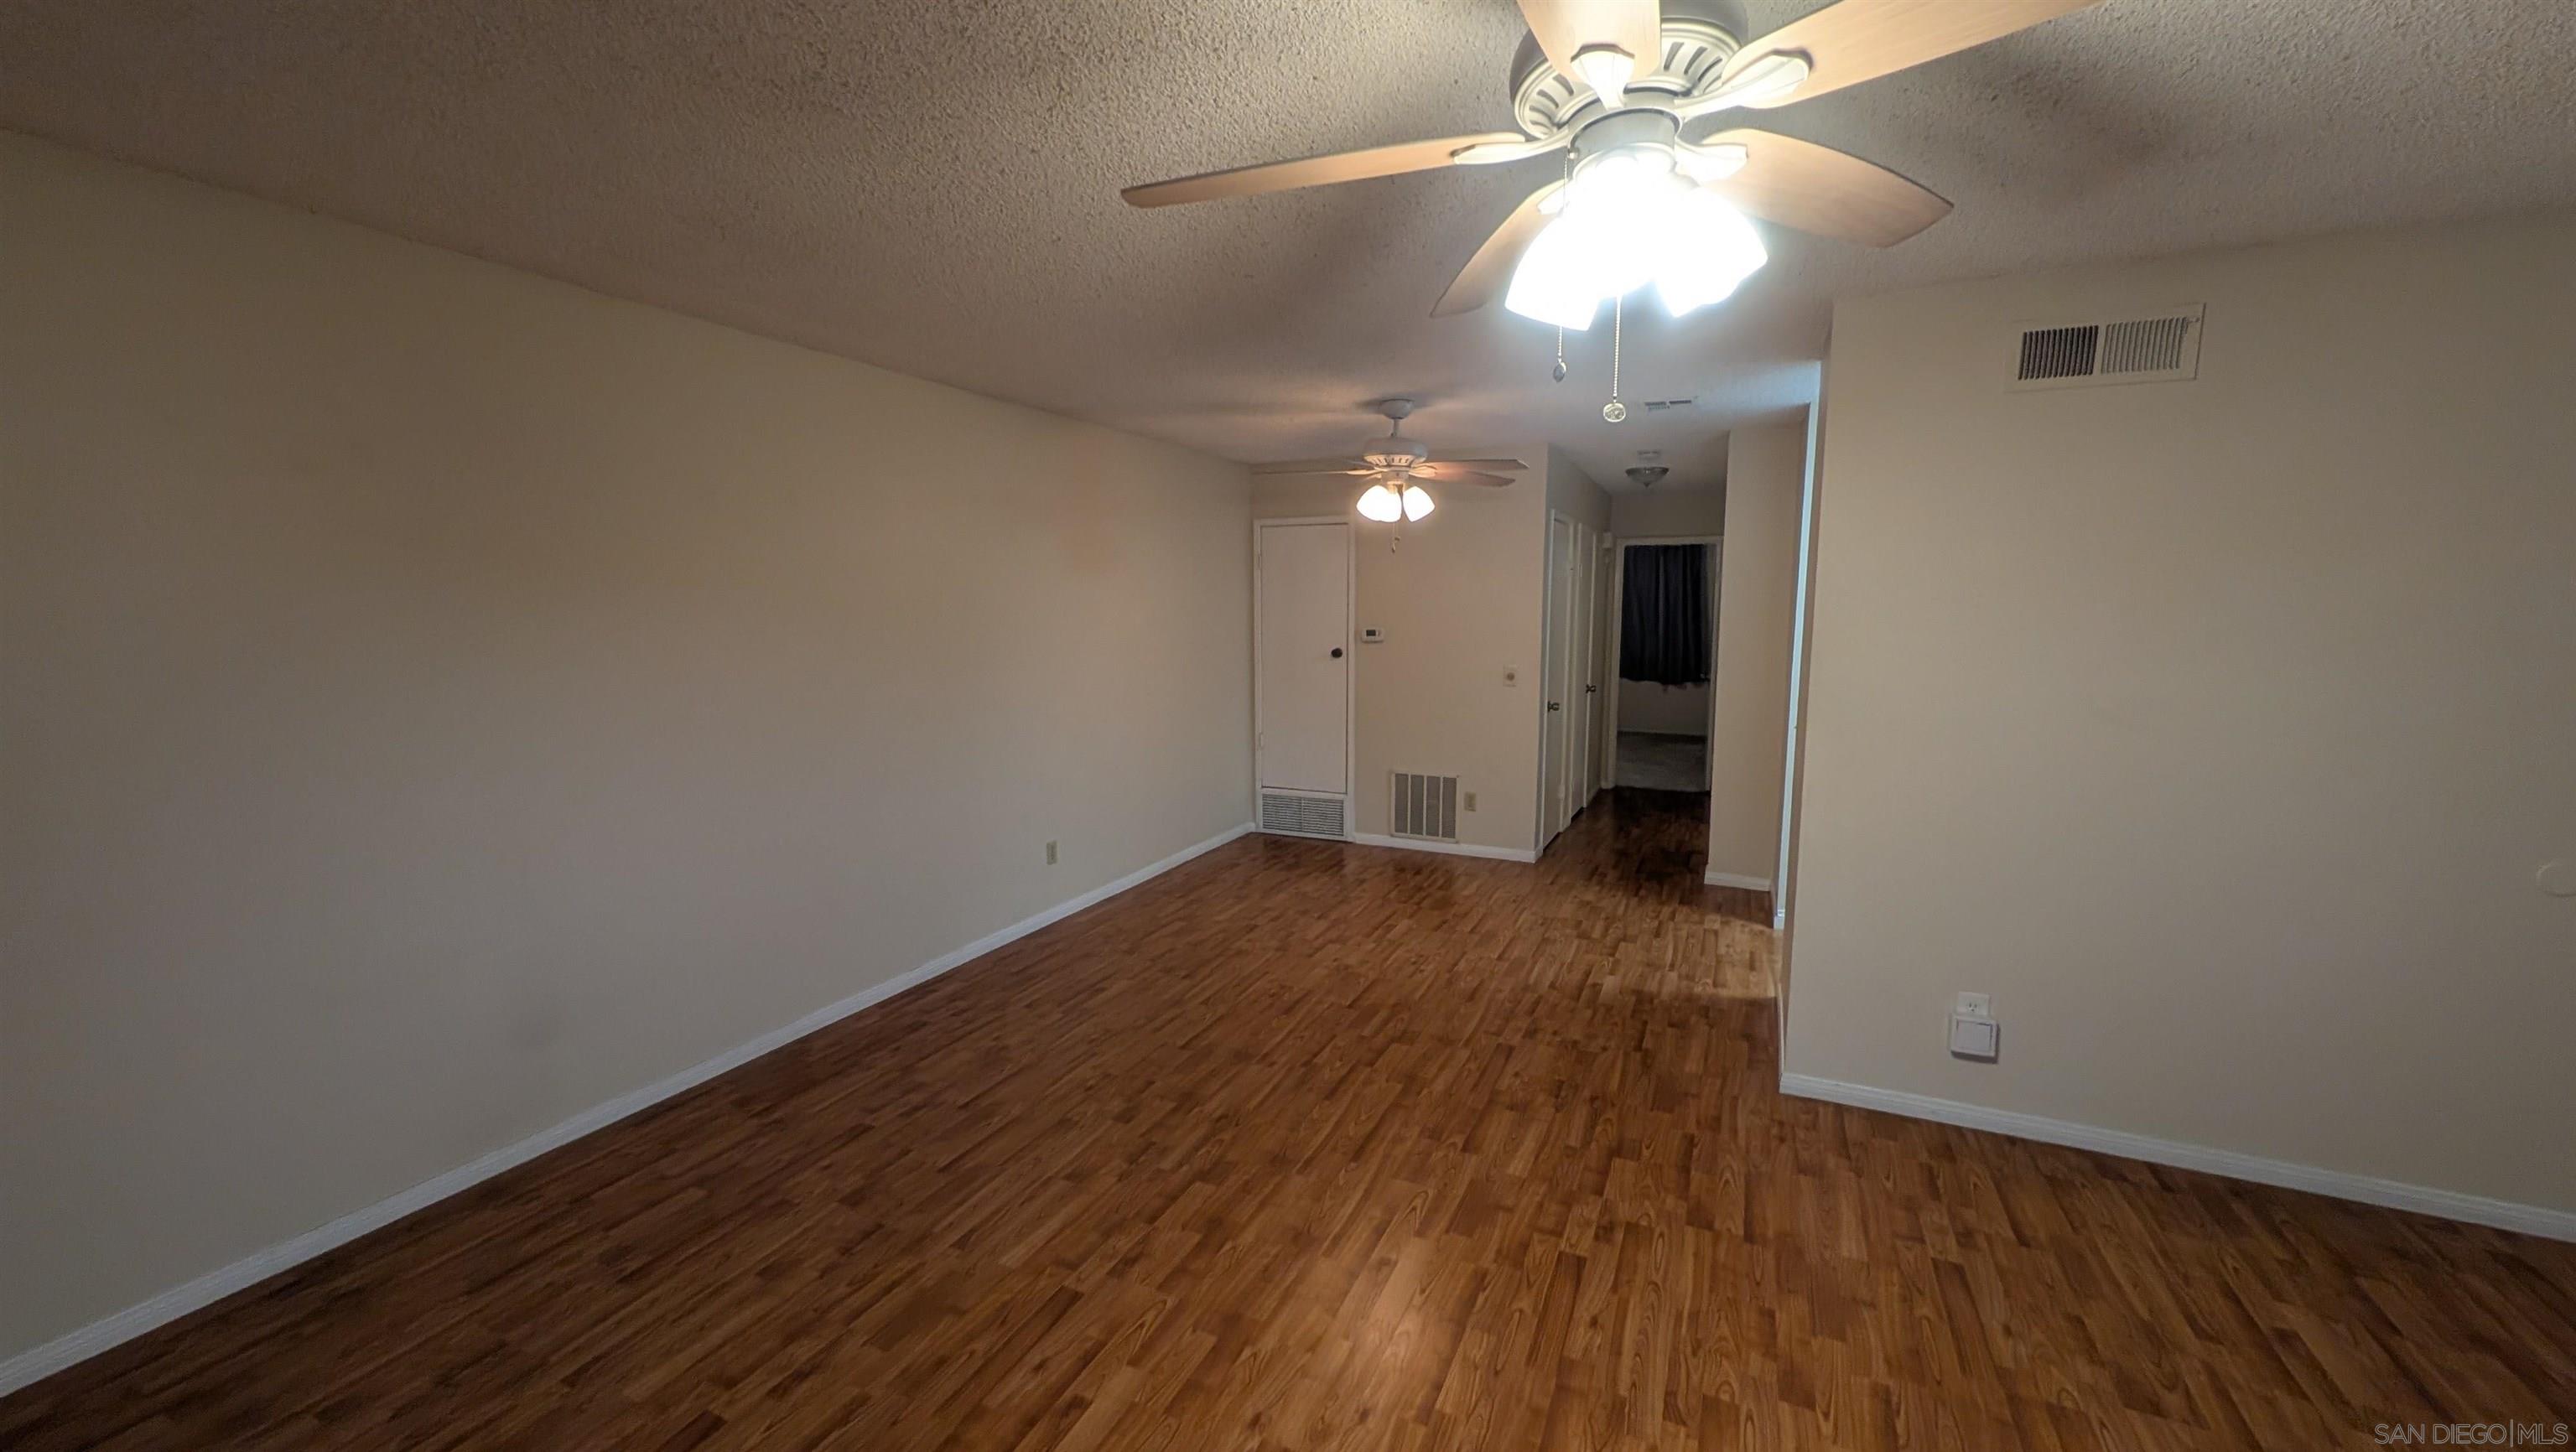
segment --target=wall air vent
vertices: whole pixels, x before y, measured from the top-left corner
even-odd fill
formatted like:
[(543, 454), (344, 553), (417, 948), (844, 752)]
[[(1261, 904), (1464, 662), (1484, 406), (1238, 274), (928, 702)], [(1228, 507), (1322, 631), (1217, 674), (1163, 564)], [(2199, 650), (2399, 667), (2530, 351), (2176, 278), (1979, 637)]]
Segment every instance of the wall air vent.
[(1390, 781), (1390, 832), (1392, 836), (1443, 841), (1457, 840), (1458, 777), (1393, 771)]
[(1315, 794), (1279, 791), (1265, 788), (1260, 792), (1260, 830), (1266, 833), (1345, 839), (1345, 799), (1337, 794)]
[(2204, 307), (2194, 304), (2144, 314), (2073, 323), (2024, 323), (2015, 325), (2014, 366), (2009, 388), (2023, 390), (2163, 381), (2182, 381), (2196, 378)]

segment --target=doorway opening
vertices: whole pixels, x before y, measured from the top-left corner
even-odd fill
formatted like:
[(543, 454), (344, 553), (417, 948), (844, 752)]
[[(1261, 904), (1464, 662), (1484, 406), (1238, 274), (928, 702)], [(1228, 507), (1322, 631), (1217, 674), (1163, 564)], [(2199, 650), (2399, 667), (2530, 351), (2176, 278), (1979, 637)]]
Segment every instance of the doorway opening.
[(1612, 709), (1616, 730), (1611, 742), (1613, 786), (1627, 789), (1699, 793), (1710, 790), (1720, 551), (1715, 538), (1622, 540), (1617, 574), (1616, 649), (1617, 677)]

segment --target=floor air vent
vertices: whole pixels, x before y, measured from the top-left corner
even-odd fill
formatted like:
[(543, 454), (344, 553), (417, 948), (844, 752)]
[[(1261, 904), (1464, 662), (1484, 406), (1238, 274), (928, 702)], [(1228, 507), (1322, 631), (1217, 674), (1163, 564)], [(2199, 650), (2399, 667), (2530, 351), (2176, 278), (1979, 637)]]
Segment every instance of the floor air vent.
[(2069, 324), (2017, 324), (2014, 371), (2010, 387), (2019, 390), (2160, 381), (2181, 381), (2196, 378), (2203, 307), (2197, 303), (2148, 316)]
[(1262, 832), (1345, 839), (1345, 799), (1338, 795), (1311, 795), (1264, 789), (1260, 795), (1260, 826)]
[(1458, 777), (1396, 772), (1391, 775), (1389, 832), (1393, 836), (1446, 841), (1457, 840)]

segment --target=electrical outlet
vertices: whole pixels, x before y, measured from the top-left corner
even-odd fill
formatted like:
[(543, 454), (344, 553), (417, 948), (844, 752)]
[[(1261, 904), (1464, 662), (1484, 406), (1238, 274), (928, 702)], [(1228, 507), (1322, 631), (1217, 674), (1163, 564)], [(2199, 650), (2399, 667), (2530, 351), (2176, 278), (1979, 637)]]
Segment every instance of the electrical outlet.
[(1045, 843), (1045, 860), (1047, 865), (1057, 865), (1059, 860), (1059, 845), (1057, 841), (1051, 840)]
[(1999, 1057), (2000, 1026), (1993, 1016), (1991, 996), (1981, 992), (1961, 992), (1957, 995), (1949, 1029), (1949, 1050), (1954, 1057), (1979, 1062), (1995, 1062)]
[(1477, 810), (1477, 794), (1472, 791), (1468, 791), (1463, 794), (1463, 809), (1468, 812), (1473, 812)]

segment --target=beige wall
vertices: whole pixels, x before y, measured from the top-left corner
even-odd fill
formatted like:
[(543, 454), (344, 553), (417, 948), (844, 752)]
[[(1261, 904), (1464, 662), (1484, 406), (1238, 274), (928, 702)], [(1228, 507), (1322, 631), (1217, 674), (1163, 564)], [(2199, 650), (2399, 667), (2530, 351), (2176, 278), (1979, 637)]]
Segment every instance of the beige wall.
[[(1787, 1070), (2537, 1207), (2574, 1209), (2576, 898), (2546, 896), (2534, 874), (2576, 859), (2576, 617), (2576, 213), (2549, 218), (2372, 234), (1898, 293), (1838, 307), (1829, 376)], [(2007, 392), (2002, 379), (2014, 325), (2192, 302), (2208, 305), (2198, 381), (2051, 392)], [(1946, 1013), (1957, 990), (1989, 991), (2003, 1026), (2001, 1063), (1970, 1065), (1945, 1053)]]
[(1553, 507), (1600, 526), (1608, 517), (1608, 498), (1558, 452), (1543, 444), (1444, 446), (1452, 454), (1529, 460), (1508, 489), (1435, 488), (1437, 508), (1427, 519), (1395, 528), (1359, 519), (1353, 507), (1360, 480), (1263, 475), (1254, 480), (1253, 513), (1260, 518), (1331, 517), (1351, 520), (1356, 530), (1354, 632), (1376, 625), (1386, 639), (1355, 648), (1352, 831), (1367, 836), (1388, 832), (1388, 773), (1398, 770), (1460, 775), (1462, 792), (1475, 792), (1478, 808), (1459, 817), (1461, 844), (1527, 853), (1535, 847), (1542, 697), (1540, 670), (1548, 511)]
[[(1725, 486), (1721, 484), (1695, 488), (1660, 485), (1648, 490), (1626, 489), (1611, 495), (1611, 530), (1623, 540), (1720, 535), (1724, 531)], [(1706, 737), (1711, 728), (1710, 689), (1706, 686), (1667, 687), (1652, 683), (1618, 680), (1619, 698), (1619, 730)], [(1610, 663), (1610, 675), (1616, 680), (1616, 662)]]
[[(1386, 632), (1383, 642), (1354, 647), (1352, 830), (1382, 836), (1388, 830), (1388, 773), (1396, 770), (1453, 773), (1477, 796), (1477, 810), (1459, 816), (1461, 843), (1525, 852), (1534, 846), (1538, 749), (1540, 590), (1543, 578), (1545, 500), (1544, 445), (1496, 447), (1491, 455), (1532, 461), (1508, 489), (1439, 488), (1433, 515), (1397, 529), (1358, 518), (1354, 480), (1264, 476), (1254, 480), (1253, 511), (1259, 518), (1330, 517), (1351, 520), (1355, 530), (1355, 633), (1373, 625)], [(1505, 684), (1505, 671), (1517, 672), (1518, 685)]]
[(1249, 814), (1248, 488), (1241, 467), (594, 295), (267, 204), (0, 135), (0, 979), (0, 1358), (457, 1167), (1244, 822)]
[(1780, 836), (1792, 634), (1796, 602), (1799, 513), (1804, 484), (1806, 432), (1803, 422), (1737, 429), (1729, 438), (1718, 621), (1718, 653), (1711, 752), (1711, 818), (1708, 871), (1743, 884), (1769, 884), (1775, 873)]
[(1706, 684), (1670, 686), (1652, 682), (1621, 679), (1617, 684), (1619, 699), (1618, 730), (1703, 738), (1710, 733), (1710, 687)]
[(1622, 538), (1713, 536), (1723, 533), (1726, 492), (1724, 484), (1692, 488), (1677, 487), (1667, 483), (1648, 490), (1626, 489), (1611, 495), (1611, 530)]

